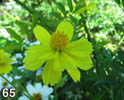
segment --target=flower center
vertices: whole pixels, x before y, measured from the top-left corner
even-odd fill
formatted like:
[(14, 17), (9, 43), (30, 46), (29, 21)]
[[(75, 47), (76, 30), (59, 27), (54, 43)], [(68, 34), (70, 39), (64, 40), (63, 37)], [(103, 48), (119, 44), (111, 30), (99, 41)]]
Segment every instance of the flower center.
[(8, 84), (5, 80), (2, 84), (3, 87), (7, 86), (7, 84)]
[(36, 94), (34, 93), (32, 97), (36, 100), (42, 100), (42, 94), (38, 93)]
[(55, 48), (56, 49), (61, 51), (64, 47), (65, 48), (69, 41), (68, 37), (66, 37), (68, 36), (63, 33), (65, 32), (54, 32), (56, 33), (52, 33), (54, 34), (52, 35), (50, 43), (51, 47)]

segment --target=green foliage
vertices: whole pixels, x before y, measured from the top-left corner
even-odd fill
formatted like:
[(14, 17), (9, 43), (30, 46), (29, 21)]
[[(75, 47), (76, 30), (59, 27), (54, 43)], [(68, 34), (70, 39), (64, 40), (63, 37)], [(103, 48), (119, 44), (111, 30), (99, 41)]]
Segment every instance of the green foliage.
[(67, 13), (64, 6), (62, 5), (64, 4), (58, 3), (57, 2), (57, 6), (64, 15), (65, 17)]
[(16, 41), (17, 39), (20, 44), (22, 41), (23, 41), (21, 37), (13, 30), (10, 28), (6, 28), (7, 32), (9, 33), (11, 37), (16, 39)]

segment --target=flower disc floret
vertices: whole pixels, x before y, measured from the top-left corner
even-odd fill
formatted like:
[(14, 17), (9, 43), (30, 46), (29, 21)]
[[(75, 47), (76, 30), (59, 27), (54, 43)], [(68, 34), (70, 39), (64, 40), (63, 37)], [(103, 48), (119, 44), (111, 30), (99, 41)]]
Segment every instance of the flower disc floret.
[(67, 35), (64, 34), (64, 32), (56, 32), (54, 33), (53, 33), (52, 37), (51, 35), (50, 46), (53, 48), (59, 50), (61, 50), (66, 47), (69, 42), (69, 40), (67, 36)]
[(42, 94), (40, 93), (36, 93), (38, 94), (34, 93), (32, 97), (36, 100), (42, 100)]
[(6, 81), (2, 83), (3, 88), (4, 87), (7, 86), (8, 83)]

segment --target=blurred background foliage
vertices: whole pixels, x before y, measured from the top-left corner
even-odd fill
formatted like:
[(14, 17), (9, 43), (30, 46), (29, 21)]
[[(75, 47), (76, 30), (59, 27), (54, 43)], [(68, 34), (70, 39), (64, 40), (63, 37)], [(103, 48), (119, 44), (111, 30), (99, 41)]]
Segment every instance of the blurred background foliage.
[[(90, 70), (86, 71), (81, 71), (81, 81), (75, 84), (70, 77), (65, 74), (58, 84), (56, 86), (56, 94), (54, 99), (58, 98), (58, 100), (124, 100), (124, 40), (124, 0), (2, 0), (0, 4), (0, 48), (12, 54), (12, 56), (16, 58), (16, 62), (13, 65), (13, 69), (10, 76), (19, 75), (23, 76), (21, 80), (15, 80), (12, 82), (18, 85), (26, 85), (25, 83), (29, 81), (33, 83), (37, 82), (42, 81), (41, 76), (36, 75), (37, 71), (33, 72), (28, 71), (24, 69), (24, 71), (20, 70), (23, 65), (22, 61), (25, 55), (25, 50), (30, 46), (36, 44), (36, 40), (33, 34), (33, 30), (36, 25), (41, 25), (47, 29), (51, 33), (55, 31), (56, 27), (61, 21), (66, 20), (70, 21), (73, 25), (75, 30), (74, 35), (72, 41), (79, 39), (82, 36), (88, 39), (92, 43), (94, 50), (92, 54), (93, 66)], [(16, 92), (17, 92), (17, 97), (10, 100), (16, 100), (20, 95), (20, 91), (19, 87)], [(17, 57), (15, 57), (18, 55), (22, 57)], [(3, 100), (5, 99), (0, 99)]]

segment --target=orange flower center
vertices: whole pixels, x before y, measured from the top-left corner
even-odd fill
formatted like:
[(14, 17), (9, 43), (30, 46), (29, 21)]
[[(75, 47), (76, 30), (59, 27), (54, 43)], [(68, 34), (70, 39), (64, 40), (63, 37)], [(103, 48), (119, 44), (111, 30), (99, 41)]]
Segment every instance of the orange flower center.
[(61, 51), (64, 47), (65, 48), (69, 41), (68, 37), (66, 37), (68, 36), (63, 33), (65, 32), (54, 32), (56, 33), (52, 33), (54, 34), (52, 35), (50, 43), (51, 47), (55, 48), (56, 49)]
[(8, 84), (5, 80), (2, 84), (3, 87), (7, 86), (7, 84)]
[(32, 97), (36, 100), (42, 100), (42, 94), (38, 93), (37, 94), (33, 94), (33, 96)]

